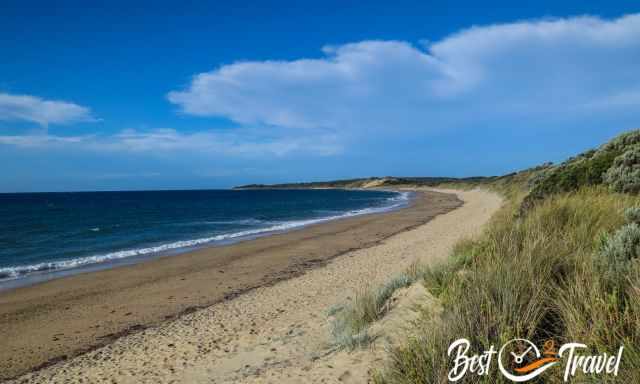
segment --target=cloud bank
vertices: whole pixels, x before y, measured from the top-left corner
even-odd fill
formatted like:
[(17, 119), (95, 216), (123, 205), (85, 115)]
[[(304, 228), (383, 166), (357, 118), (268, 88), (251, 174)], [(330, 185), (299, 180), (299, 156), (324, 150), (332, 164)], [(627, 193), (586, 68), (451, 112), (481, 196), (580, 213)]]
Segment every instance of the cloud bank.
[(470, 28), (425, 46), (416, 46), (404, 41), (366, 41), (322, 48), (324, 55), (320, 58), (285, 61), (249, 61), (225, 65), (210, 72), (196, 74), (186, 89), (170, 92), (167, 99), (178, 106), (183, 113), (200, 116), (223, 116), (238, 123), (291, 128), (302, 130), (326, 130), (342, 134), (373, 134), (379, 137), (400, 132), (432, 132), (482, 121), (492, 123), (513, 122), (523, 118), (535, 118), (544, 126), (546, 116), (557, 114), (570, 117), (594, 113), (612, 113), (639, 108), (640, 101), (640, 13), (611, 20), (589, 17), (527, 21)]
[[(555, 127), (577, 134), (584, 123), (613, 121), (619, 115), (637, 116), (640, 103), (640, 13), (609, 20), (589, 16), (560, 19), (547, 19), (472, 27), (431, 43), (419, 45), (404, 41), (364, 41), (322, 48), (322, 57), (283, 61), (245, 61), (222, 66), (212, 71), (196, 74), (185, 88), (168, 93), (167, 98), (185, 114), (204, 117), (211, 116), (228, 118), (240, 126), (233, 129), (186, 132), (172, 129), (122, 130), (111, 134), (76, 136), (35, 135), (31, 136), (0, 136), (0, 144), (29, 148), (67, 148), (134, 153), (169, 151), (192, 151), (221, 156), (282, 157), (290, 154), (330, 156), (360, 150), (362, 160), (384, 150), (385, 156), (402, 157), (407, 145), (418, 146), (440, 132), (484, 130), (483, 135), (499, 129), (536, 131), (552, 126), (553, 119), (564, 119)], [(68, 102), (43, 100), (35, 96), (0, 94), (0, 120), (30, 121), (44, 126), (94, 120), (88, 108)], [(395, 151), (386, 151), (394, 142), (398, 146)], [(406, 141), (398, 145), (399, 136)]]
[(23, 121), (35, 123), (45, 126), (52, 124), (67, 124), (81, 122), (88, 122), (95, 121), (88, 108), (70, 102), (51, 100), (45, 100), (37, 97), (26, 95), (15, 95), (4, 93), (0, 93), (0, 120), (11, 121)]
[(303, 153), (307, 155), (326, 156), (337, 154), (342, 150), (341, 143), (332, 135), (319, 135), (309, 139), (302, 137), (269, 137), (249, 129), (229, 132), (206, 131), (191, 133), (182, 133), (174, 129), (133, 130), (129, 129), (110, 135), (91, 135), (65, 136), (45, 134), (35, 135), (0, 135), (0, 144), (9, 145), (27, 149), (65, 149), (72, 148), (96, 152), (123, 152), (133, 154), (143, 154), (173, 152), (178, 154), (188, 152), (206, 153), (212, 156), (233, 156), (248, 157), (271, 156), (281, 157), (293, 153)]

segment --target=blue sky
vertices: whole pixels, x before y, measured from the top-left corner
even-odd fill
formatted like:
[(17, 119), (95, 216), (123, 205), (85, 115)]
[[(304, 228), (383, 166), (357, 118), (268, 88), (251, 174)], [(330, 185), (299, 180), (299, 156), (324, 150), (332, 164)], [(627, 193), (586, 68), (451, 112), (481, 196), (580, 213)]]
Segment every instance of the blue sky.
[(501, 174), (547, 161), (558, 161), (604, 141), (622, 131), (640, 127), (640, 9), (633, 1), (581, 2), (441, 2), (411, 1), (349, 2), (109, 2), (109, 6), (86, 6), (86, 2), (56, 2), (2, 1), (0, 13), (0, 191), (43, 191), (202, 188), (221, 188), (243, 183), (299, 181), (374, 176), (461, 176)]

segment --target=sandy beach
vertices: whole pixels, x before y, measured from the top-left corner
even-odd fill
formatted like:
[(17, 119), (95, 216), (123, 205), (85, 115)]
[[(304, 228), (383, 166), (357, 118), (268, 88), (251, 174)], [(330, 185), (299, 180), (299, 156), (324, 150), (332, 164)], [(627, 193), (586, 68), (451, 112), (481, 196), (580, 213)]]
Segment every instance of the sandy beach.
[(417, 1), (319, 2), (103, 2), (3, 0), (1, 4), (0, 79), (0, 383), (102, 384), (261, 383), (286, 384), (416, 384), (458, 382), (567, 382), (640, 383), (640, 70), (640, 12), (637, 2), (538, 2), (510, 8), (501, 1), (463, 2), (454, 13), (449, 3)]
[[(207, 248), (181, 255), (156, 259), (135, 265), (72, 276), (6, 292), (0, 293), (0, 326), (4, 333), (3, 347), (0, 351), (0, 371), (4, 379), (9, 378), (69, 359), (125, 338), (150, 327), (146, 332), (155, 331), (175, 321), (181, 322), (203, 309), (210, 312), (217, 303), (231, 303), (260, 287), (279, 286), (278, 282), (302, 275), (339, 257), (351, 258), (356, 251), (378, 246), (384, 239), (420, 226), (437, 216), (460, 206), (462, 202), (454, 195), (435, 192), (420, 192), (409, 208), (387, 213), (355, 217), (312, 226), (299, 230), (222, 247)], [(240, 329), (253, 327), (256, 332), (269, 333), (259, 327), (241, 322), (233, 321), (225, 324)], [(291, 310), (284, 302), (277, 310)]]
[[(476, 234), (501, 203), (500, 197), (488, 192), (476, 190), (467, 192), (451, 191), (447, 194), (426, 192), (409, 209), (322, 225), (283, 235), (289, 244), (292, 235), (304, 244), (314, 239), (322, 245), (323, 260), (311, 263), (323, 268), (307, 268), (302, 260), (295, 262), (298, 267), (276, 276), (269, 273), (270, 266), (261, 269), (262, 277), (253, 289), (248, 289), (250, 269), (227, 265), (227, 270), (237, 270), (234, 277), (225, 281), (229, 288), (219, 287), (211, 277), (206, 291), (200, 274), (210, 274), (216, 267), (203, 265), (191, 272), (173, 271), (175, 277), (165, 276), (160, 280), (141, 281), (122, 292), (120, 279), (141, 274), (154, 263), (191, 263), (214, 249), (198, 251), (191, 255), (168, 258), (125, 268), (77, 276), (28, 288), (2, 296), (2, 327), (9, 327), (7, 348), (3, 348), (3, 374), (11, 376), (30, 370), (48, 358), (54, 359), (48, 366), (16, 378), (16, 382), (221, 382), (367, 382), (369, 369), (381, 358), (384, 341), (376, 342), (372, 348), (353, 352), (338, 351), (331, 345), (327, 308), (352, 298), (359, 289), (383, 282), (391, 276), (404, 270), (416, 261), (433, 262), (446, 256), (454, 243), (460, 238)], [(123, 334), (107, 337), (102, 346), (90, 345), (90, 337), (76, 337), (72, 327), (89, 326), (97, 340), (100, 333), (122, 330)], [(63, 294), (61, 286), (67, 284), (90, 286), (92, 281), (104, 288), (103, 292)], [(110, 315), (129, 310), (135, 322), (147, 322), (134, 332), (127, 331), (127, 322), (110, 321)], [(341, 232), (359, 240), (361, 247), (337, 251)], [(400, 292), (400, 307), (410, 307), (406, 301), (423, 294), (418, 286)], [(75, 357), (55, 362), (55, 351), (70, 351), (78, 347), (90, 350)], [(382, 334), (393, 327), (383, 325), (405, 315), (394, 310), (376, 326)], [(372, 228), (387, 231), (365, 241), (357, 228)], [(77, 343), (57, 344), (50, 340), (61, 330)], [(44, 352), (28, 355), (20, 352), (29, 347), (39, 350), (34, 343), (39, 336)], [(63, 318), (62, 297), (66, 298), (76, 315)], [(203, 300), (167, 300), (171, 294), (191, 297), (195, 294)], [(260, 241), (269, 243), (281, 241), (274, 236), (237, 246), (244, 247)], [(157, 318), (170, 310), (182, 315), (164, 319)], [(40, 307), (36, 306), (36, 293), (53, 292), (40, 299)], [(35, 327), (38, 320), (40, 328), (28, 334), (26, 326)], [(256, 263), (257, 256), (237, 261)], [(19, 300), (34, 295), (19, 309)], [(414, 225), (398, 218), (409, 215)], [(54, 345), (62, 345), (65, 349), (45, 349)], [(184, 275), (194, 285), (182, 283)], [(206, 299), (219, 303), (206, 306)], [(396, 220), (403, 221), (402, 225), (393, 225)]]

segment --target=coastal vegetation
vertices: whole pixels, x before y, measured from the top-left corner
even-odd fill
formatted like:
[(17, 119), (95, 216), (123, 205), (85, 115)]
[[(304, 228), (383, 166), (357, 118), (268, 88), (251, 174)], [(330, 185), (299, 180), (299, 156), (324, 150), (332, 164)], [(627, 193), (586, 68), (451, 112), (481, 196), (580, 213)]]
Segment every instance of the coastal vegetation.
[[(576, 341), (586, 345), (585, 354), (615, 353), (623, 345), (624, 351), (618, 376), (575, 374), (578, 382), (640, 382), (640, 196), (640, 131), (632, 131), (619, 136), (597, 149), (585, 152), (558, 165), (548, 164), (513, 174), (478, 182), (449, 182), (446, 186), (460, 188), (485, 187), (505, 196), (505, 204), (493, 218), (479, 237), (464, 240), (457, 245), (446, 262), (418, 269), (414, 276), (442, 306), (437, 312), (425, 305), (405, 342), (391, 348), (386, 366), (375, 374), (375, 382), (388, 384), (445, 382), (453, 361), (447, 355), (447, 348), (455, 339), (468, 338), (472, 350), (482, 352), (516, 338), (525, 338), (540, 346), (550, 339), (558, 345)], [(489, 375), (466, 374), (462, 382), (510, 382), (493, 367)], [(537, 379), (547, 382), (563, 382), (562, 368), (554, 368)], [(366, 327), (359, 327), (361, 334)]]
[(297, 189), (320, 188), (365, 188), (391, 186), (436, 186), (445, 183), (478, 183), (492, 180), (496, 177), (473, 177), (463, 178), (441, 177), (397, 177), (387, 176), (385, 177), (375, 177), (351, 179), (327, 181), (275, 184), (253, 184), (238, 186), (233, 189)]
[(332, 334), (335, 345), (339, 348), (345, 348), (352, 349), (359, 347), (368, 345), (373, 339), (368, 330), (368, 326), (383, 316), (388, 310), (388, 301), (398, 289), (407, 287), (416, 282), (419, 276), (415, 273), (403, 273), (393, 278), (383, 285), (372, 289), (367, 289), (357, 294), (354, 300), (348, 304), (336, 306), (330, 309), (328, 315), (333, 317), (332, 322)]

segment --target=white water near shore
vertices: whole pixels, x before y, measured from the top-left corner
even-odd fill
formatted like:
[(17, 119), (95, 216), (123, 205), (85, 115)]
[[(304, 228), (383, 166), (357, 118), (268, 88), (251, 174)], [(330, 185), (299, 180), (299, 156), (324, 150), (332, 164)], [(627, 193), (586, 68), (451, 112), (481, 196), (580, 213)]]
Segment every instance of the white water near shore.
[[(400, 192), (395, 196), (388, 199), (388, 204), (384, 206), (367, 208), (349, 211), (342, 213), (311, 219), (280, 222), (269, 222), (263, 227), (228, 233), (207, 237), (179, 241), (147, 247), (123, 250), (109, 253), (56, 261), (5, 267), (0, 268), (0, 285), (4, 282), (37, 274), (42, 275), (48, 273), (74, 270), (81, 271), (83, 267), (90, 267), (99, 264), (103, 264), (102, 269), (110, 267), (110, 263), (114, 263), (124, 259), (135, 258), (139, 259), (186, 251), (202, 246), (213, 245), (224, 245), (277, 233), (281, 233), (311, 225), (339, 219), (369, 214), (380, 213), (401, 208), (407, 205), (410, 199), (410, 192)], [(90, 228), (91, 231), (98, 232), (101, 228)], [(38, 281), (47, 280), (41, 276)], [(16, 284), (10, 284), (6, 287), (14, 287)], [(52, 275), (48, 278), (53, 278), (58, 276)], [(256, 220), (254, 224), (260, 222)]]
[(77, 382), (80, 377), (93, 381), (105, 380), (165, 383), (173, 382), (260, 383), (340, 382), (367, 383), (371, 367), (381, 366), (385, 344), (381, 341), (370, 348), (354, 351), (336, 351), (329, 343), (330, 332), (326, 312), (328, 308), (346, 302), (364, 287), (383, 283), (392, 276), (403, 271), (416, 261), (430, 263), (446, 257), (457, 240), (476, 234), (501, 204), (501, 199), (494, 194), (478, 190), (465, 192), (453, 191), (466, 203), (461, 207), (412, 230), (400, 233), (373, 247), (356, 250), (340, 256), (324, 267), (312, 270), (301, 276), (257, 289), (240, 296), (141, 332), (124, 337), (109, 345), (75, 358), (26, 375), (18, 379), (36, 383), (54, 380)]

